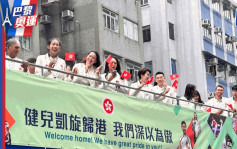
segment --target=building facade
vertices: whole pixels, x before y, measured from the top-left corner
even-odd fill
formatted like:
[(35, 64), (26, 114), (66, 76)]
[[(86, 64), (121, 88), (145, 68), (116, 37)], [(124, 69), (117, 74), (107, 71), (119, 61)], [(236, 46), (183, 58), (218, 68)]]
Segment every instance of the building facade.
[(235, 38), (234, 36), (237, 36), (237, 31), (235, 27), (235, 11), (236, 5), (233, 1), (221, 0), (181, 0), (183, 1), (171, 0), (160, 1), (154, 0), (141, 0), (144, 47), (145, 65), (152, 68), (154, 74), (158, 71), (163, 71), (168, 79), (170, 74), (179, 74), (179, 86), (177, 91), (179, 96), (183, 96), (187, 83), (195, 84), (205, 102), (211, 94), (214, 92), (216, 85), (220, 84), (224, 86), (225, 90), (224, 96), (226, 97), (231, 96), (231, 88), (236, 82), (237, 56)]
[[(30, 53), (25, 56), (25, 49), (21, 51), (20, 57), (24, 59), (29, 57), (35, 57), (41, 54), (47, 53), (47, 42), (50, 38), (57, 37), (62, 41), (62, 46), (58, 56), (65, 59), (64, 52), (74, 52), (77, 60), (74, 62), (67, 62), (68, 65), (72, 65), (76, 62), (79, 62), (87, 55), (89, 51), (99, 51), (101, 58), (101, 62), (103, 63), (106, 57), (111, 54), (117, 57), (121, 64), (123, 70), (127, 70), (133, 74), (133, 81), (137, 81), (137, 70), (144, 65), (144, 60), (143, 41), (141, 19), (141, 9), (139, 1), (129, 0), (118, 0), (114, 1), (108, 0), (39, 0), (38, 5), (39, 23), (37, 27), (34, 27), (32, 37), (29, 39), (24, 37), (22, 43), (24, 46), (24, 40), (31, 44), (26, 44), (30, 50), (26, 51)], [(35, 46), (38, 48), (31, 49)]]

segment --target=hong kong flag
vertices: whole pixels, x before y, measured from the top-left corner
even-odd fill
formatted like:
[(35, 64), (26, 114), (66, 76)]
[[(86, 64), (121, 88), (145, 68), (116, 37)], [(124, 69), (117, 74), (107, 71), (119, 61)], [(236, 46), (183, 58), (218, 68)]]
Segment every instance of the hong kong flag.
[(205, 111), (208, 112), (210, 113), (211, 112), (211, 108), (209, 108)]
[(174, 80), (178, 78), (180, 76), (177, 74), (173, 74), (169, 76), (171, 80)]
[(73, 52), (69, 53), (65, 53), (65, 61), (74, 61), (75, 59), (75, 53)]
[(109, 67), (110, 69), (113, 65), (112, 61), (111, 63), (112, 57), (110, 54), (106, 60), (106, 61), (109, 65)]
[(176, 90), (178, 87), (178, 80), (175, 80), (172, 85), (172, 88), (173, 86)]
[(127, 80), (131, 77), (131, 74), (129, 72), (125, 71), (124, 70), (121, 76), (123, 78)]
[(86, 57), (83, 57), (83, 61), (87, 60), (86, 59)]
[(227, 106), (233, 110), (233, 108), (232, 104), (228, 104), (226, 103)]
[(149, 84), (153, 82), (153, 75), (152, 78), (151, 76), (145, 84)]

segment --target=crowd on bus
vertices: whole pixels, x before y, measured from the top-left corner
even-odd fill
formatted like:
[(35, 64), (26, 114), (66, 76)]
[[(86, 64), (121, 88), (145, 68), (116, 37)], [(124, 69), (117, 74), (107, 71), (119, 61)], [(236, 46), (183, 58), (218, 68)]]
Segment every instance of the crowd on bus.
[[(99, 53), (95, 51), (89, 52), (87, 56), (81, 63), (76, 63), (71, 70), (70, 66), (66, 66), (66, 62), (61, 58), (58, 55), (61, 45), (61, 41), (57, 38), (53, 38), (48, 41), (47, 46), (48, 52), (43, 55), (39, 55), (36, 59), (34, 58), (29, 58), (24, 61), (18, 58), (17, 55), (19, 54), (21, 47), (19, 40), (15, 38), (10, 38), (6, 43), (6, 58), (21, 61), (24, 63), (19, 63), (7, 60), (5, 61), (6, 69), (13, 70), (22, 71), (28, 73), (39, 75), (43, 75), (44, 77), (53, 78), (60, 80), (87, 85), (92, 87), (96, 87), (105, 89), (110, 91), (127, 94), (141, 98), (151, 100), (155, 100), (163, 103), (175, 105), (179, 105), (183, 107), (199, 110), (202, 110), (220, 115), (228, 116), (228, 115), (227, 111), (220, 110), (220, 109), (230, 110), (234, 111), (230, 116), (237, 117), (236, 111), (237, 107), (237, 85), (232, 86), (232, 91), (233, 97), (229, 98), (223, 97), (224, 91), (224, 87), (220, 85), (217, 85), (215, 91), (215, 97), (209, 100), (205, 104), (201, 99), (201, 97), (199, 93), (196, 89), (195, 85), (191, 84), (187, 84), (184, 95), (178, 100), (171, 97), (176, 97), (176, 90), (174, 87), (168, 86), (166, 80), (165, 76), (163, 72), (157, 72), (154, 77), (155, 79), (154, 86), (146, 83), (149, 80), (151, 71), (147, 68), (140, 68), (138, 72), (138, 81), (129, 86), (137, 89), (130, 89), (120, 86), (123, 85), (128, 86), (128, 81), (121, 77), (122, 73), (119, 61), (116, 57), (112, 57), (111, 62), (112, 66), (109, 66), (109, 63), (105, 63), (105, 66), (102, 66)], [(44, 66), (55, 69), (87, 77), (97, 79), (95, 80), (87, 79), (80, 77), (63, 73), (62, 73), (47, 69), (44, 69), (30, 65), (24, 62), (32, 63), (37, 65)], [(114, 83), (117, 85), (106, 83), (100, 83), (98, 80)], [(209, 108), (205, 106), (206, 105), (216, 107), (221, 109)], [(101, 72), (103, 67), (105, 67), (103, 73)], [(152, 92), (157, 93), (155, 96)], [(143, 90), (148, 91), (148, 92), (141, 91)], [(200, 104), (193, 104), (198, 103)]]

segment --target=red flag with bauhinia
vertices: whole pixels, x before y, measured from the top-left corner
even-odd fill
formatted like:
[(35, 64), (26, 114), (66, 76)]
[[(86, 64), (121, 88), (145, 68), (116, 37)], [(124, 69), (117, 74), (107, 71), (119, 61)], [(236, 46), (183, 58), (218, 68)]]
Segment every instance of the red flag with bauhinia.
[(178, 80), (175, 80), (172, 85), (172, 88), (173, 86), (176, 90), (178, 87)]
[(233, 108), (232, 104), (228, 104), (226, 103), (227, 106), (233, 110)]
[(153, 75), (152, 78), (151, 76), (145, 84), (149, 84), (153, 82)]
[(112, 61), (111, 63), (112, 57), (113, 56), (109, 55), (106, 60), (106, 61), (109, 65), (109, 67), (110, 69), (113, 65)]
[(83, 57), (83, 61), (87, 60), (86, 59), (86, 57)]
[(177, 74), (173, 74), (169, 76), (171, 80), (174, 80), (178, 78), (180, 76)]
[(65, 53), (65, 61), (74, 61), (75, 59), (75, 53), (73, 52), (69, 53)]
[(125, 71), (124, 70), (121, 76), (123, 78), (127, 80), (131, 77), (131, 74), (129, 72)]
[(205, 111), (208, 112), (210, 113), (211, 112), (211, 108), (209, 108)]

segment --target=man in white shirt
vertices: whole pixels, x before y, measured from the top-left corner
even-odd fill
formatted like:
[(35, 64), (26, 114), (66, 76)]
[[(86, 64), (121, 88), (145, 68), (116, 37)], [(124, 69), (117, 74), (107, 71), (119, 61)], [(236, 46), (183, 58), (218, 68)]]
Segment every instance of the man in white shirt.
[[(225, 104), (227, 101), (227, 99), (223, 97), (222, 97), (224, 93), (224, 87), (221, 85), (217, 85), (216, 89), (215, 90), (215, 97), (206, 102), (206, 106), (207, 105), (223, 109), (227, 109), (226, 105)], [(211, 113), (213, 113), (219, 115), (228, 116), (228, 113), (225, 111), (213, 108), (211, 108)]]
[[(15, 60), (22, 61), (21, 59), (17, 58), (18, 55), (20, 51), (21, 47), (19, 40), (15, 38), (13, 38), (9, 39), (6, 43), (6, 58), (7, 58)], [(6, 65), (5, 63), (6, 69), (12, 70), (23, 71), (24, 68), (22, 68), (21, 63), (14, 62), (12, 61), (6, 60)]]
[(173, 87), (169, 86), (167, 86), (166, 79), (163, 72), (157, 72), (155, 76), (155, 81), (153, 89), (153, 92), (161, 94), (163, 94), (159, 96), (156, 96), (156, 99), (154, 100), (161, 101), (164, 103), (171, 104), (175, 105), (176, 104), (176, 100), (174, 99), (163, 96), (161, 96), (164, 95), (174, 97), (176, 97), (176, 93)]
[(179, 144), (179, 149), (192, 149), (191, 141), (186, 132), (186, 122), (184, 121), (181, 122), (181, 126), (183, 133), (184, 134), (180, 137)]
[[(227, 106), (228, 110), (231, 110), (236, 113), (230, 115), (233, 116), (235, 118), (237, 118), (237, 85), (234, 85), (232, 88), (232, 93), (233, 97), (230, 97), (227, 102), (226, 104), (230, 106)], [(230, 108), (232, 105), (233, 108), (232, 109)]]
[(201, 131), (200, 123), (198, 121), (196, 112), (194, 112), (194, 118), (192, 122), (192, 129), (194, 133), (194, 144), (196, 142), (199, 135), (200, 135)]

